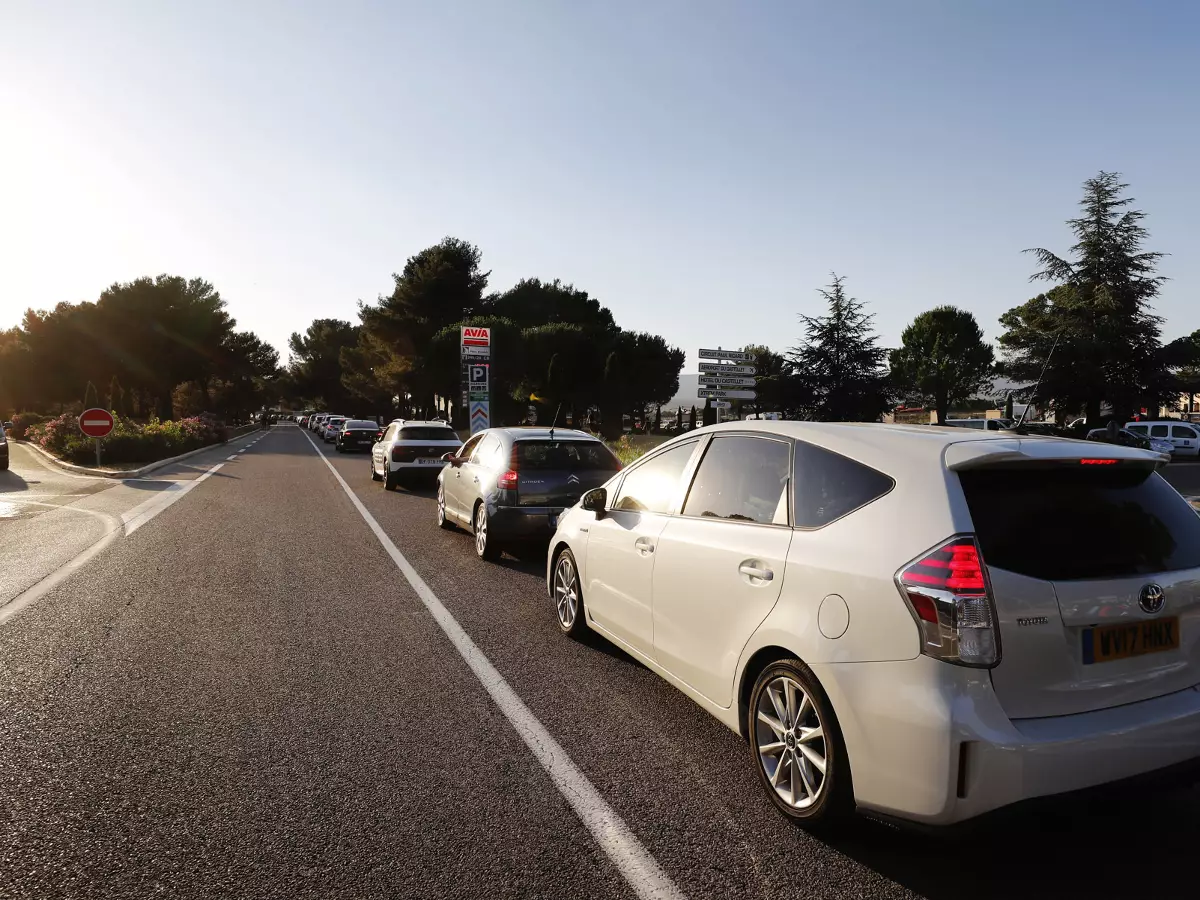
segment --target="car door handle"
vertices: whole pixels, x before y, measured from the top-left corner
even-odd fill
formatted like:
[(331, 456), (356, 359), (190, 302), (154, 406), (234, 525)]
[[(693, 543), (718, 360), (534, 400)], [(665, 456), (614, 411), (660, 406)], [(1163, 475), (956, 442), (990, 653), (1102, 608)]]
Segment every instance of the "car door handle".
[(642, 537), (635, 540), (635, 547), (639, 553), (644, 556), (654, 553), (655, 545), (649, 538)]
[(739, 573), (746, 576), (764, 581), (772, 581), (774, 573), (771, 569), (760, 566), (750, 562), (744, 562), (739, 567)]

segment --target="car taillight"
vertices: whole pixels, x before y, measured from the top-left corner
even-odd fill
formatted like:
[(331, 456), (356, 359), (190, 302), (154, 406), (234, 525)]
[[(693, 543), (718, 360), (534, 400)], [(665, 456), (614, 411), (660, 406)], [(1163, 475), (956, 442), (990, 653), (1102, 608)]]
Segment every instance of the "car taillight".
[(405, 462), (410, 461), (415, 458), (415, 452), (412, 447), (394, 446), (392, 450), (392, 460), (398, 462)]
[(958, 536), (947, 541), (898, 572), (895, 580), (917, 619), (922, 637), (922, 652), (932, 657), (956, 664), (979, 667), (992, 667), (1000, 660), (994, 606), (978, 546), (973, 536)]
[(508, 470), (498, 477), (497, 484), (497, 488), (501, 490), (517, 490), (519, 477), (519, 457), (518, 446), (514, 443), (510, 455), (510, 466)]
[(1116, 465), (1119, 461), (1115, 459), (1080, 459), (1079, 461), (1081, 465)]

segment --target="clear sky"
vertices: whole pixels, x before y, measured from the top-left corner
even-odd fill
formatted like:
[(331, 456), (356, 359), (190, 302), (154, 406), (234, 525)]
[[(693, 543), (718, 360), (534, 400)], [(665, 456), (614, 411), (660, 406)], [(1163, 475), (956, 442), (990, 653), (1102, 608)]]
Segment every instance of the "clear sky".
[(795, 314), (821, 310), (816, 290), (835, 269), (872, 311), (889, 346), (915, 313), (944, 302), (971, 309), (992, 338), (1001, 312), (1035, 294), (1026, 247), (1043, 245), (1065, 253), (1081, 182), (1102, 168), (1124, 173), (1171, 279), (1157, 304), (1167, 339), (1200, 328), (1200, 221), (1195, 161), (1200, 157), (1200, 4), (1185, 2), (886, 0), (871, 3), (519, 0), (423, 2), (0, 2), (0, 328), (17, 323), (25, 307), (94, 299), (110, 283), (163, 272), (206, 278), (218, 288), (238, 322), (285, 350), (287, 336), (320, 315), (355, 319), (356, 302), (386, 293), (408, 256), (450, 234), (479, 245), (496, 290), (525, 277), (562, 278), (600, 298), (623, 327), (657, 332), (687, 350), (692, 371), (698, 346), (794, 345), (800, 331)]

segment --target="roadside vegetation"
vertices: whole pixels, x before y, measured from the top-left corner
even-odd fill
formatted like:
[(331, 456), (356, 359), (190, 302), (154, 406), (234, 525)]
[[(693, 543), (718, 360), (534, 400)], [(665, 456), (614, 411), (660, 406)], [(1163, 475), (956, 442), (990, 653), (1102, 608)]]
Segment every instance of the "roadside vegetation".
[[(101, 441), (103, 464), (149, 463), (228, 440), (228, 430), (211, 417), (201, 416), (174, 420), (160, 421), (154, 416), (144, 425), (126, 417), (117, 417), (113, 432)], [(88, 465), (95, 463), (95, 445), (93, 440), (80, 434), (75, 414), (67, 413), (30, 426), (24, 434), (24, 438), (59, 458), (77, 464)]]

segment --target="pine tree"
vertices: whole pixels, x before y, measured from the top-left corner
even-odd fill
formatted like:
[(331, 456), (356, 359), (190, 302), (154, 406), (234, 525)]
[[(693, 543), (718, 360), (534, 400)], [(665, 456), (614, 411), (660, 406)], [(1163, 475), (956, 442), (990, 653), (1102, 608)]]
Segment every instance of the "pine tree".
[(86, 386), (83, 404), (84, 409), (91, 409), (97, 407), (99, 403), (99, 399), (98, 392), (94, 384), (89, 380)]
[(697, 426), (697, 409), (695, 405), (693, 405), (690, 412), (689, 421), (689, 427), (691, 430), (695, 430)]
[[(1165, 279), (1155, 273), (1162, 254), (1141, 249), (1148, 233), (1142, 224), (1144, 212), (1127, 208), (1133, 201), (1117, 173), (1101, 172), (1083, 183), (1082, 215), (1066, 222), (1077, 239), (1067, 260), (1042, 247), (1029, 250), (1042, 266), (1030, 279), (1054, 282), (1055, 288), (1005, 313), (1000, 320), (1007, 330), (998, 341), (1007, 354), (1001, 373), (1030, 386), (1023, 399), (1047, 401), (1072, 411), (1082, 405), (1090, 423), (1098, 420), (1102, 402), (1111, 403), (1114, 417), (1123, 422), (1140, 405), (1157, 406), (1165, 380), (1159, 339), (1161, 321), (1149, 307)], [(1031, 387), (1042, 377), (1035, 397)]]
[(818, 290), (828, 305), (828, 314), (824, 316), (799, 315), (806, 332), (801, 346), (791, 349), (788, 358), (796, 372), (801, 389), (801, 410), (806, 418), (821, 421), (876, 421), (888, 405), (883, 363), (887, 351), (878, 345), (878, 337), (873, 331), (873, 315), (864, 312), (864, 303), (845, 295), (844, 278), (833, 272), (831, 285)]

